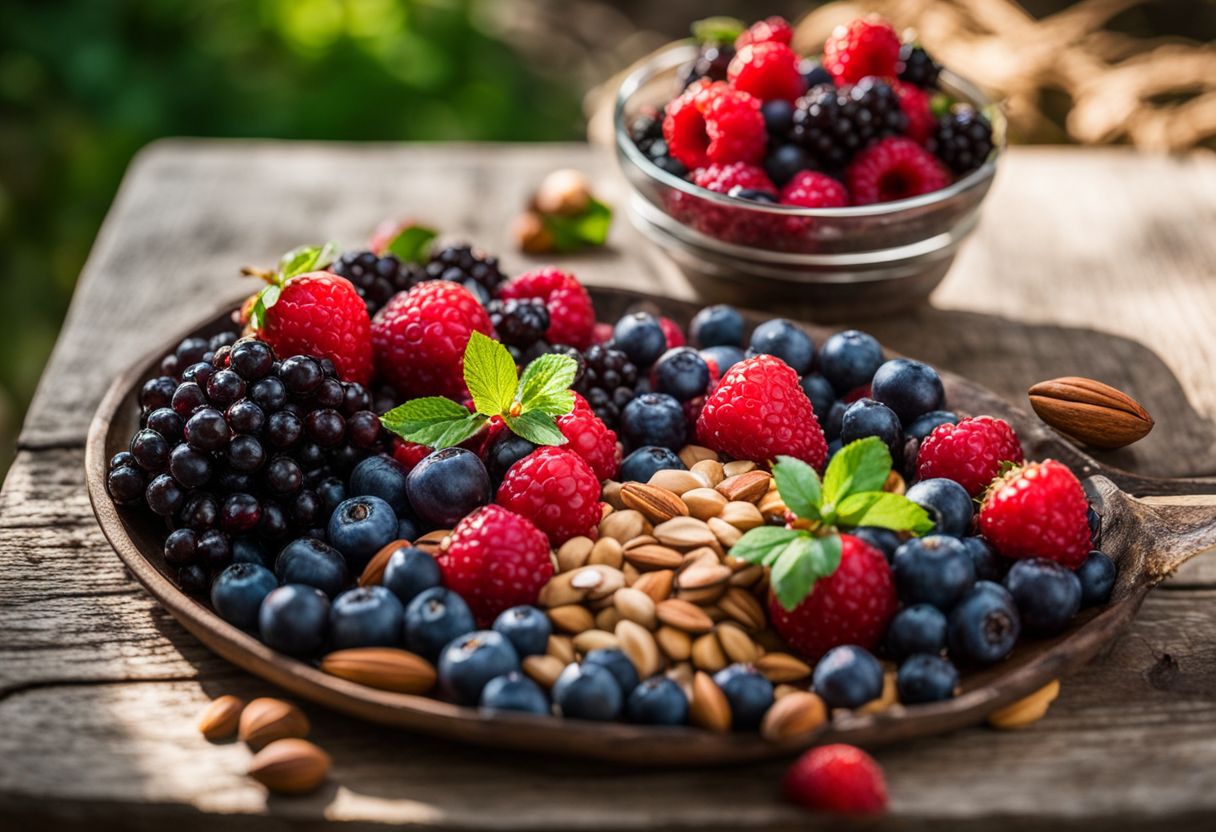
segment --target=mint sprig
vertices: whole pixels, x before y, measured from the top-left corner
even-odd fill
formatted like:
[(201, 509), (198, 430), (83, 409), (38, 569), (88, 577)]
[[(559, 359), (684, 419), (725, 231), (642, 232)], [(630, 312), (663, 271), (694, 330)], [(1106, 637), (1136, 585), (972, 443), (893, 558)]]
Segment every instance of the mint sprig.
[(727, 16), (713, 16), (695, 21), (691, 25), (691, 30), (694, 40), (700, 45), (720, 45), (733, 44), (738, 37), (745, 31), (746, 25), (739, 19)]
[(574, 398), (569, 389), (577, 371), (577, 363), (569, 356), (549, 354), (534, 360), (519, 378), (514, 362), (505, 346), (479, 332), (473, 332), (465, 349), (463, 375), (475, 409), (471, 412), (455, 401), (442, 397), (427, 397), (411, 400), (385, 413), (381, 418), (382, 425), (405, 440), (436, 449), (457, 445), (476, 434), (495, 416), (500, 417), (512, 432), (537, 445), (561, 445), (567, 440), (556, 425), (556, 418), (570, 412), (574, 406)]
[(401, 228), (385, 247), (385, 252), (394, 255), (403, 262), (421, 265), (428, 260), (431, 244), (438, 235), (438, 231), (426, 226), (410, 223)]
[(839, 566), (842, 548), (839, 530), (862, 526), (875, 526), (919, 536), (933, 529), (933, 523), (925, 509), (901, 495), (882, 491), (893, 465), (887, 446), (876, 437), (868, 437), (846, 445), (832, 458), (821, 482), (813, 467), (795, 458), (779, 456), (773, 467), (773, 476), (784, 505), (799, 518), (811, 522), (814, 529), (764, 526), (748, 531), (730, 550), (733, 557), (770, 567), (770, 586), (782, 607), (790, 611), (807, 597), (818, 580), (831, 576)]
[(611, 226), (613, 215), (612, 208), (591, 196), (585, 209), (576, 215), (542, 214), (541, 221), (552, 237), (554, 250), (559, 252), (576, 251), (585, 247), (603, 246), (606, 241)]
[(286, 284), (291, 278), (314, 271), (322, 270), (330, 266), (338, 253), (338, 246), (331, 241), (319, 246), (303, 246), (292, 250), (280, 257), (275, 269), (271, 271), (249, 268), (243, 270), (244, 274), (260, 277), (268, 284), (260, 290), (256, 297), (250, 313), (250, 324), (255, 331), (265, 325), (267, 311), (277, 303)]

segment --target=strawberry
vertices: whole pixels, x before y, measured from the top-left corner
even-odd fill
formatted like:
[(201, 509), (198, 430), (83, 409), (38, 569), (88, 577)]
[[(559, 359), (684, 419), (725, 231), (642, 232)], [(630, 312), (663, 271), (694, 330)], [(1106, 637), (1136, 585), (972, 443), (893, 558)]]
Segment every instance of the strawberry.
[(787, 799), (814, 810), (853, 814), (870, 814), (883, 812), (887, 808), (888, 798), (882, 770), (874, 759), (858, 748), (842, 744), (833, 744), (812, 749), (801, 756), (792, 764), (782, 783), (782, 789)]
[(1091, 537), (1087, 519), (1088, 503), (1081, 483), (1068, 467), (1059, 462), (1049, 459), (1039, 463), (1032, 463), (1013, 469), (990, 487), (984, 498), (979, 515), (979, 530), (998, 553), (1009, 558), (1044, 558), (1055, 561), (1070, 569), (1075, 569), (1086, 557), (1091, 548)]

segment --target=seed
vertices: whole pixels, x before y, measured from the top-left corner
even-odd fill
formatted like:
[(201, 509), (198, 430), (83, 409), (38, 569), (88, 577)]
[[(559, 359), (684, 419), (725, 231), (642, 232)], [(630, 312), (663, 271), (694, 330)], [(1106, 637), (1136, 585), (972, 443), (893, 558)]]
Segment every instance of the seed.
[(654, 485), (630, 482), (623, 485), (621, 491), (621, 498), (627, 508), (639, 511), (645, 518), (653, 523), (660, 523), (678, 516), (687, 516), (688, 509), (675, 493), (667, 489)]
[(699, 475), (704, 477), (711, 488), (715, 487), (725, 479), (725, 475), (723, 465), (715, 459), (707, 459), (690, 466), (691, 471)]
[(764, 610), (757, 599), (749, 591), (736, 587), (730, 587), (720, 601), (719, 605), (728, 616), (741, 624), (746, 628), (753, 631), (762, 629), (765, 625), (766, 619)]
[(689, 491), (707, 486), (707, 480), (690, 471), (675, 469), (661, 469), (652, 476), (648, 484), (665, 490), (677, 496), (682, 495)]
[(617, 625), (615, 633), (621, 649), (629, 658), (635, 666), (640, 678), (646, 679), (660, 671), (663, 662), (657, 644), (651, 633), (641, 625), (629, 620), (622, 620)]
[(623, 543), (644, 534), (649, 532), (649, 524), (641, 513), (632, 509), (628, 509), (615, 512), (602, 520), (599, 526), (599, 535), (611, 537)]
[(595, 649), (616, 649), (619, 645), (618, 639), (612, 632), (596, 629), (589, 629), (580, 633), (573, 638), (573, 645), (578, 654), (585, 655)]
[(566, 541), (557, 551), (558, 571), (563, 573), (571, 571), (586, 564), (588, 560), (594, 544), (591, 539), (583, 536), (576, 536)]
[(623, 619), (633, 621), (652, 631), (657, 626), (656, 607), (655, 601), (647, 593), (635, 588), (624, 588), (617, 591), (613, 597), (613, 603), (616, 610)]
[(717, 485), (716, 489), (730, 501), (756, 502), (768, 491), (769, 484), (772, 478), (769, 472), (754, 470), (728, 477)]
[(713, 628), (713, 622), (700, 608), (685, 600), (670, 598), (657, 604), (656, 610), (658, 621), (689, 633), (708, 633)]
[(724, 464), (724, 473), (727, 478), (738, 476), (747, 473), (756, 469), (756, 462), (748, 460), (735, 460)]
[(594, 619), (590, 611), (581, 605), (571, 604), (548, 609), (547, 613), (555, 629), (572, 634), (577, 634), (592, 628), (594, 624)]
[(725, 733), (730, 730), (731, 720), (729, 704), (725, 695), (706, 672), (697, 672), (693, 678), (690, 708), (690, 720), (694, 725), (719, 733)]
[(567, 663), (552, 655), (532, 655), (524, 658), (521, 663), (522, 671), (544, 688), (550, 689)]
[(623, 553), (622, 544), (614, 538), (604, 537), (596, 541), (590, 551), (588, 563), (593, 564), (603, 564), (619, 570), (623, 564)]
[(778, 652), (769, 652), (755, 659), (754, 664), (761, 673), (773, 683), (786, 683), (809, 677), (812, 669), (804, 662), (790, 654)]
[(674, 571), (668, 569), (649, 572), (640, 575), (632, 587), (647, 594), (656, 604), (667, 599), (671, 593), (675, 576)]
[(1059, 680), (1053, 680), (1044, 687), (1026, 697), (989, 714), (987, 720), (992, 727), (1004, 730), (1018, 729), (1032, 724), (1045, 716), (1050, 705), (1058, 696), (1060, 688)]
[(726, 498), (714, 489), (709, 487), (703, 487), (690, 490), (682, 494), (681, 498), (687, 507), (690, 515), (702, 520), (707, 520), (718, 515), (727, 504)]
[(722, 649), (729, 661), (733, 663), (753, 663), (759, 656), (759, 650), (757, 646), (745, 632), (736, 624), (729, 622), (725, 622), (720, 624), (714, 629)]
[(793, 691), (776, 700), (766, 713), (761, 724), (761, 733), (764, 738), (771, 741), (779, 741), (806, 734), (823, 725), (827, 717), (826, 707), (821, 698), (814, 693), (803, 691)]
[(261, 697), (250, 702), (239, 715), (239, 739), (257, 750), (278, 739), (304, 737), (309, 733), (310, 723), (303, 713), (292, 703), (269, 697)]
[(691, 640), (688, 634), (673, 627), (667, 625), (659, 627), (655, 634), (656, 641), (664, 654), (672, 661), (684, 661), (690, 658), (691, 652)]
[(285, 738), (268, 744), (251, 759), (246, 773), (272, 791), (288, 794), (301, 794), (313, 791), (326, 779), (331, 763), (330, 756), (313, 743), (297, 738)]
[(713, 517), (708, 519), (707, 526), (715, 536), (720, 545), (728, 549), (734, 546), (742, 536), (742, 531), (722, 518), (718, 517)]
[(692, 469), (701, 462), (710, 460), (717, 461), (718, 456), (716, 452), (709, 448), (698, 445), (690, 444), (685, 446), (679, 451), (678, 456), (688, 469)]
[(562, 662), (563, 666), (574, 661), (575, 657), (575, 652), (573, 646), (572, 640), (569, 636), (555, 635), (551, 635), (547, 643), (547, 647), (546, 651), (547, 655), (555, 657)]
[(209, 703), (200, 715), (197, 725), (199, 732), (209, 741), (216, 741), (228, 738), (236, 732), (240, 715), (245, 706), (245, 701), (233, 695), (225, 695), (217, 698)]
[(675, 517), (654, 527), (654, 535), (660, 543), (679, 548), (688, 548), (717, 544), (716, 538), (704, 521), (691, 517)]
[(698, 669), (710, 672), (716, 672), (724, 668), (728, 663), (727, 658), (718, 639), (715, 634), (711, 632), (701, 636), (693, 641), (691, 651), (692, 662)]
[(726, 504), (719, 516), (723, 520), (742, 531), (747, 531), (764, 524), (764, 518), (761, 512), (753, 503), (740, 501), (731, 501)]
[(648, 544), (630, 549), (626, 549), (623, 554), (626, 561), (642, 571), (660, 569), (674, 569), (680, 566), (683, 560), (681, 553), (671, 548), (653, 544)]

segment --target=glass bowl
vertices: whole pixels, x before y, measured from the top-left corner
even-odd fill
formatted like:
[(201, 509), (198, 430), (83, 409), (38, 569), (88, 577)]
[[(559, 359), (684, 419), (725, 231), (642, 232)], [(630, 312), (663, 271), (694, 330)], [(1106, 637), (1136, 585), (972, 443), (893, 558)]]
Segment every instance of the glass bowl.
[(629, 215), (635, 226), (684, 271), (696, 288), (709, 299), (755, 306), (791, 306), (804, 315), (826, 319), (895, 312), (925, 300), (945, 275), (962, 241), (976, 226), (980, 204), (989, 189), (1004, 145), (1004, 119), (974, 85), (945, 70), (938, 84), (955, 98), (992, 114), (995, 150), (984, 165), (941, 190), (907, 199), (873, 205), (826, 209), (811, 209), (750, 202), (705, 190), (654, 165), (632, 142), (627, 128), (646, 107), (660, 108), (679, 91), (678, 69), (696, 55), (696, 46), (684, 42), (659, 51), (628, 75), (619, 88), (614, 107), (614, 130), (618, 161), (629, 187)]

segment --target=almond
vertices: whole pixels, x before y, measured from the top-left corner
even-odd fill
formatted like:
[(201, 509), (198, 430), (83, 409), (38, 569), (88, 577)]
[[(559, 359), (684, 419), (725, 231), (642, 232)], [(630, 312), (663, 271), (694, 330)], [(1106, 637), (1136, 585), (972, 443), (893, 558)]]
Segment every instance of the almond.
[(382, 647), (362, 647), (341, 650), (330, 653), (322, 658), (320, 665), (322, 671), (338, 677), (374, 688), (408, 694), (424, 694), (434, 686), (436, 679), (436, 669), (425, 659), (405, 650)]
[(884, 675), (883, 688), (879, 697), (858, 707), (856, 712), (865, 714), (878, 713), (887, 710), (898, 703), (898, 694), (896, 686), (896, 671), (886, 671)]
[(1154, 426), (1154, 420), (1143, 407), (1128, 395), (1104, 383), (1081, 377), (1063, 377), (1035, 384), (1028, 391), (1030, 402), (1037, 415), (1045, 422), (1070, 438), (1099, 449), (1115, 449), (1134, 443), (1148, 434)]
[(245, 706), (245, 701), (233, 695), (225, 695), (217, 698), (209, 703), (200, 715), (197, 725), (199, 732), (209, 741), (216, 741), (226, 739), (236, 733), (240, 715)]
[(709, 487), (700, 487), (687, 491), (681, 495), (682, 500), (688, 508), (690, 515), (702, 520), (707, 520), (718, 515), (727, 504), (726, 498), (714, 489)]
[(564, 665), (573, 662), (575, 658), (575, 651), (570, 637), (561, 635), (551, 635), (547, 643), (546, 654), (560, 660)]
[(563, 573), (571, 571), (587, 564), (594, 543), (590, 538), (583, 536), (576, 536), (568, 540), (559, 547), (557, 551), (558, 571)]
[(663, 625), (655, 633), (655, 639), (663, 653), (672, 661), (685, 661), (689, 659), (691, 654), (691, 640), (688, 634), (683, 631), (670, 626)]
[(813, 693), (805, 691), (792, 691), (778, 698), (765, 714), (761, 726), (761, 733), (764, 738), (771, 741), (779, 741), (809, 733), (823, 724), (827, 717), (826, 706), (820, 697)]
[(742, 501), (730, 501), (723, 508), (719, 515), (720, 519), (730, 524), (741, 531), (747, 531), (760, 526), (764, 524), (764, 516), (754, 503)]
[(615, 634), (621, 649), (635, 666), (640, 678), (645, 679), (657, 673), (662, 668), (662, 657), (653, 635), (645, 627), (632, 621), (622, 619), (616, 627)]
[(759, 650), (757, 646), (742, 628), (731, 622), (724, 622), (716, 626), (715, 632), (722, 649), (731, 663), (754, 663), (759, 656)]
[(1045, 716), (1050, 705), (1059, 695), (1060, 685), (1059, 680), (1054, 680), (1042, 688), (1028, 696), (990, 713), (987, 718), (988, 723), (993, 727), (1004, 730), (1013, 730), (1028, 726), (1041, 719)]
[(703, 477), (711, 488), (715, 487), (725, 479), (724, 467), (720, 462), (715, 459), (707, 459), (690, 466), (691, 471), (699, 476)]
[(724, 475), (728, 478), (740, 475), (755, 470), (757, 466), (755, 462), (750, 460), (735, 460), (724, 464)]
[(671, 598), (660, 602), (656, 607), (657, 618), (662, 623), (690, 633), (708, 633), (713, 627), (713, 622), (705, 612), (695, 605), (684, 600)]
[(599, 526), (599, 535), (612, 537), (623, 543), (649, 532), (649, 524), (640, 511), (630, 509), (615, 512), (602, 520)]
[[(604, 630), (610, 632), (614, 631), (617, 623), (623, 618), (615, 606), (608, 606), (598, 611), (595, 617), (595, 625), (597, 629)], [(615, 593), (613, 599), (608, 600), (615, 600)]]
[(620, 498), (621, 483), (612, 480), (604, 481), (601, 494), (601, 499), (605, 502), (612, 506), (614, 510), (619, 511), (626, 509)]
[(414, 542), (414, 547), (430, 554), (432, 554), (441, 548), (444, 542), (451, 533), (451, 530), (434, 530), (423, 535)]
[(752, 470), (745, 473), (729, 476), (716, 486), (717, 490), (721, 493), (730, 501), (756, 502), (767, 493), (772, 476), (766, 471)]
[(809, 677), (812, 671), (808, 664), (789, 654), (777, 652), (768, 652), (754, 660), (754, 664), (761, 673), (773, 683), (785, 683)]
[(730, 708), (726, 696), (707, 673), (698, 671), (693, 678), (690, 708), (690, 720), (694, 725), (719, 733), (725, 733), (730, 730), (731, 722)]
[(698, 464), (704, 461), (717, 461), (718, 457), (717, 452), (707, 447), (691, 444), (685, 446), (679, 451), (678, 456), (688, 469), (692, 469)]
[(729, 581), (731, 585), (741, 587), (751, 587), (764, 577), (764, 567), (759, 564), (749, 564), (733, 573)]
[(707, 522), (707, 526), (714, 534), (720, 545), (728, 549), (736, 544), (744, 533), (738, 528), (720, 517), (711, 517)]
[(287, 794), (301, 794), (313, 791), (326, 779), (331, 763), (330, 756), (313, 743), (297, 738), (284, 738), (270, 743), (256, 754), (249, 763), (247, 774), (272, 791)]
[(710, 632), (700, 636), (692, 642), (691, 653), (692, 662), (697, 669), (713, 673), (723, 669), (728, 664), (728, 660), (715, 633)]
[(702, 560), (692, 564), (680, 572), (676, 580), (677, 587), (681, 590), (698, 590), (717, 586), (728, 581), (732, 574), (731, 570), (717, 561), (715, 556), (712, 563)]
[(689, 516), (679, 516), (655, 526), (653, 532), (658, 541), (665, 545), (684, 549), (702, 546), (710, 546), (718, 544), (716, 538), (704, 521)]
[(575, 604), (569, 604), (548, 609), (547, 614), (554, 627), (558, 631), (573, 634), (578, 634), (590, 629), (595, 625), (592, 613), (583, 606)]
[(614, 607), (623, 619), (632, 621), (652, 630), (657, 626), (656, 603), (648, 594), (636, 588), (622, 588), (615, 593), (613, 597)]
[(649, 485), (664, 489), (678, 496), (695, 489), (708, 486), (708, 480), (688, 470), (672, 469), (662, 469), (654, 473), (648, 482)]
[(566, 665), (562, 660), (552, 655), (531, 655), (522, 659), (521, 666), (524, 673), (544, 688), (550, 689)]
[(621, 499), (627, 508), (636, 510), (653, 523), (662, 523), (675, 517), (688, 515), (688, 508), (676, 494), (669, 490), (657, 486), (632, 482), (623, 484), (620, 494)]
[(625, 560), (640, 570), (673, 569), (677, 568), (682, 564), (683, 558), (680, 552), (668, 547), (654, 544), (649, 544), (625, 550), (624, 555)]
[(383, 575), (389, 560), (394, 553), (400, 549), (411, 546), (410, 541), (402, 539), (394, 541), (381, 548), (367, 564), (358, 579), (358, 586), (363, 587), (378, 585), (382, 583)]
[(753, 630), (760, 630), (765, 626), (766, 620), (765, 612), (759, 601), (747, 590), (732, 585), (718, 603), (721, 608), (728, 616), (748, 629)]
[(674, 582), (675, 572), (670, 569), (647, 572), (641, 575), (631, 587), (647, 594), (656, 604), (665, 600), (670, 596)]
[(303, 713), (292, 703), (270, 697), (262, 697), (251, 701), (241, 713), (239, 723), (239, 738), (257, 750), (276, 740), (287, 738), (302, 738), (310, 732), (310, 723)]
[(621, 542), (611, 537), (603, 537), (596, 541), (591, 549), (587, 562), (591, 564), (601, 564), (620, 569), (623, 564), (623, 550)]
[(613, 633), (598, 629), (588, 629), (573, 637), (573, 646), (578, 653), (584, 655), (596, 649), (615, 649), (619, 647), (618, 639)]

